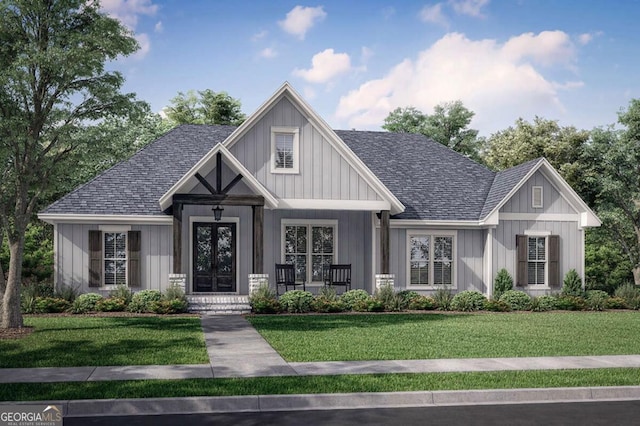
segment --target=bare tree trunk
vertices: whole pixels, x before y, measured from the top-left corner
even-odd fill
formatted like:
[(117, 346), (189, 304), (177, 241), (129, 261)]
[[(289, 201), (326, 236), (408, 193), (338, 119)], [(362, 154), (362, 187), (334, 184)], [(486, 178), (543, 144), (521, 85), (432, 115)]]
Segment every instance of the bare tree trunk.
[(6, 329), (11, 328), (19, 328), (23, 327), (23, 322), (20, 299), (21, 287), (22, 262), (24, 247), (24, 241), (25, 239), (24, 232), (17, 232), (17, 241), (9, 241), (10, 259), (8, 278), (2, 301), (2, 314), (0, 328)]
[(636, 286), (640, 286), (640, 266), (637, 266), (633, 268), (633, 273), (635, 284)]
[[(4, 271), (1, 262), (0, 264), (0, 319), (2, 318), (3, 308), (3, 302), (6, 286), (6, 280), (4, 275)], [(4, 238), (4, 231), (1, 227), (0, 230), (0, 248), (1, 250), (3, 244)]]

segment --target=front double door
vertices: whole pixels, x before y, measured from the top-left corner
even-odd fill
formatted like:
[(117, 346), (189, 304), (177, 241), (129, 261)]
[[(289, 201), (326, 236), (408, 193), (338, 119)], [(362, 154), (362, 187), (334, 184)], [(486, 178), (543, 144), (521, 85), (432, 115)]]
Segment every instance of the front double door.
[(236, 292), (236, 223), (212, 223), (198, 222), (193, 224), (193, 246), (193, 292)]

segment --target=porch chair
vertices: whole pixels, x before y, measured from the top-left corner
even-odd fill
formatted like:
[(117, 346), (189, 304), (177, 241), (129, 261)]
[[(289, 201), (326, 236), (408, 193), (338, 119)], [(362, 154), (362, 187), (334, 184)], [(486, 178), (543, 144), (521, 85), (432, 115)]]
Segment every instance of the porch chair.
[(289, 290), (289, 287), (291, 287), (295, 290), (297, 286), (302, 286), (303, 290), (306, 290), (305, 282), (296, 282), (295, 277), (295, 269), (293, 264), (277, 264), (276, 262), (275, 267), (276, 293), (279, 297), (280, 295), (279, 289), (281, 285), (285, 287), (285, 292)]
[(344, 286), (344, 292), (351, 290), (351, 264), (332, 264), (325, 267), (324, 281), (324, 285), (328, 287)]

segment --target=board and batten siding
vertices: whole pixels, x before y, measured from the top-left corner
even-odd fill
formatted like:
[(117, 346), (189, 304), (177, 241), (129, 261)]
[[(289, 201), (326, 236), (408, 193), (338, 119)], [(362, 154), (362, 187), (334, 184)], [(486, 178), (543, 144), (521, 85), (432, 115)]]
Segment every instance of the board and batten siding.
[[(65, 285), (77, 288), (80, 293), (95, 292), (107, 295), (110, 290), (88, 286), (89, 276), (89, 257), (88, 252), (89, 230), (98, 230), (100, 225), (88, 224), (58, 224), (56, 228), (57, 234), (55, 251), (56, 271), (55, 281), (57, 286)], [(133, 290), (150, 289), (165, 290), (168, 285), (168, 277), (172, 267), (172, 226), (160, 225), (132, 225), (131, 230), (141, 230), (141, 278), (142, 286)]]
[[(583, 267), (582, 236), (583, 230), (579, 229), (578, 222), (560, 221), (540, 221), (512, 220), (510, 221), (501, 221), (494, 232), (493, 253), (493, 279), (500, 269), (505, 268), (515, 280), (516, 274), (516, 235), (523, 234), (527, 231), (547, 231), (554, 235), (558, 235), (560, 243), (559, 269), (561, 283), (565, 274), (571, 269), (575, 269), (580, 276), (584, 275)], [(527, 289), (528, 293), (534, 296), (540, 295), (554, 291), (559, 291), (560, 287), (552, 287), (548, 291), (535, 289)]]
[[(465, 290), (475, 290), (486, 294), (486, 287), (483, 282), (484, 265), (483, 261), (485, 238), (484, 230), (478, 229), (458, 229), (456, 240), (456, 253), (454, 261), (456, 270), (457, 292)], [(392, 227), (390, 231), (390, 272), (395, 274), (395, 289), (404, 289), (408, 287), (407, 267), (409, 253), (407, 253), (407, 233), (408, 229)], [(377, 258), (376, 270), (379, 271), (380, 260), (379, 249), (379, 228), (376, 229), (375, 247)], [(422, 230), (437, 233), (438, 229), (430, 228), (423, 228), (416, 226), (409, 230)], [(431, 292), (435, 290), (423, 290)]]
[[(500, 210), (500, 213), (535, 213), (564, 214), (577, 214), (574, 209), (561, 195), (558, 191), (545, 177), (539, 170), (511, 197)], [(543, 208), (536, 208), (532, 207), (532, 189), (535, 185), (543, 188)]]
[[(374, 200), (382, 200), (358, 173), (287, 98), (283, 97), (257, 123), (230, 148), (232, 153), (265, 187), (279, 198), (290, 199)], [(271, 173), (271, 126), (286, 127), (294, 127), (299, 129), (299, 174), (283, 174)]]

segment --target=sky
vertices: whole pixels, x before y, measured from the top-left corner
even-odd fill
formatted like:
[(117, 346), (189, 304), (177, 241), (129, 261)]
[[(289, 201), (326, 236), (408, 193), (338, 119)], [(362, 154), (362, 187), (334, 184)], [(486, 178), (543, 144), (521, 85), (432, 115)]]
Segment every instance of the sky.
[(332, 0), (313, 2), (266, 0), (101, 0), (103, 10), (133, 31), (142, 49), (132, 56), (118, 59), (108, 67), (122, 72), (126, 79), (123, 91), (136, 93), (139, 99), (147, 101), (155, 112), (160, 112), (179, 92), (208, 89), (225, 92), (241, 101), (243, 112), (250, 115), (287, 80), (333, 129), (380, 130), (388, 113), (397, 107), (412, 106), (430, 115), (437, 104), (459, 100), (475, 114), (471, 125), (485, 137), (513, 125), (519, 117), (530, 121), (536, 116), (559, 121), (561, 125), (587, 129), (616, 123), (618, 111), (627, 107), (631, 99), (640, 97), (640, 0), (452, 0), (432, 1)]

